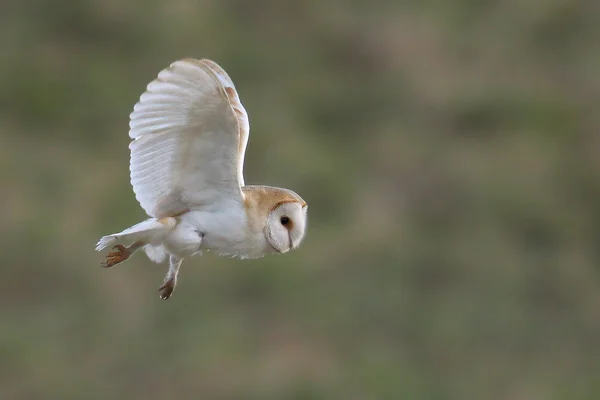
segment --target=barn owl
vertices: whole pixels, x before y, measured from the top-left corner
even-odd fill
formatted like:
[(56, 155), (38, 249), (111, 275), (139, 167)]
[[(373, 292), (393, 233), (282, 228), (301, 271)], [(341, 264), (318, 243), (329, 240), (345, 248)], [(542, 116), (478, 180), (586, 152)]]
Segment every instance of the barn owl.
[(161, 264), (168, 257), (169, 268), (159, 292), (162, 299), (168, 299), (175, 289), (179, 270), (184, 258), (199, 255), (204, 250), (241, 258), (257, 258), (268, 254), (285, 253), (299, 246), (305, 234), (307, 219), (307, 203), (293, 190), (266, 186), (245, 186), (243, 172), (244, 157), (249, 135), (248, 115), (228, 74), (218, 65), (210, 60), (183, 59), (174, 62), (149, 83), (130, 115), (130, 179), (136, 198), (149, 218), (121, 232), (101, 237), (95, 248), (99, 251), (115, 244), (101, 266), (112, 267), (128, 259), (136, 251), (142, 248), (150, 260)]

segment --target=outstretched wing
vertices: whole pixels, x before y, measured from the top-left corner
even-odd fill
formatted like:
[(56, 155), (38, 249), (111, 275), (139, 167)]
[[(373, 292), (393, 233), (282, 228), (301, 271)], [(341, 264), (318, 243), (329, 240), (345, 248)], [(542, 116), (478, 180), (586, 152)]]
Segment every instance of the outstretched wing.
[(191, 209), (222, 207), (224, 202), (243, 201), (243, 161), (249, 133), (248, 117), (230, 78), (216, 63), (208, 60), (183, 59), (175, 62), (159, 73), (157, 79), (150, 83), (131, 114), (129, 135), (133, 140), (129, 146), (131, 153), (130, 171), (131, 183), (137, 199), (148, 215), (159, 218), (176, 215)]

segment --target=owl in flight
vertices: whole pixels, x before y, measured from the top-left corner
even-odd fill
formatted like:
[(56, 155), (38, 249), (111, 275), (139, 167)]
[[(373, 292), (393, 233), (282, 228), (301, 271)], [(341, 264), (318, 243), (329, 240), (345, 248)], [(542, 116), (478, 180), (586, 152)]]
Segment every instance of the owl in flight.
[(202, 249), (242, 258), (256, 258), (267, 254), (284, 253), (299, 246), (305, 234), (307, 215), (307, 204), (299, 195), (288, 189), (265, 186), (245, 186), (243, 168), (245, 151), (249, 135), (248, 117), (232, 81), (226, 72), (214, 62), (209, 60), (184, 59), (175, 62), (159, 73), (157, 78), (149, 84), (130, 116), (130, 178), (136, 198), (150, 218), (118, 233), (102, 237), (97, 244), (96, 250), (100, 251), (115, 243), (102, 266), (111, 267), (128, 259), (135, 251), (142, 249), (152, 261), (159, 263), (169, 258), (169, 268), (159, 292), (162, 299), (169, 299), (175, 288), (179, 269), (184, 258), (201, 254)]

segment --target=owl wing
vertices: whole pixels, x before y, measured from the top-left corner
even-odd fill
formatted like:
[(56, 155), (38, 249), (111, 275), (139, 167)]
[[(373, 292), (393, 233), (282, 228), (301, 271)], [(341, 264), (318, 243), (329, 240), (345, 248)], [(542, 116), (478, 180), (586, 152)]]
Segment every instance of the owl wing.
[(130, 128), (129, 135), (133, 140), (130, 144), (130, 178), (136, 198), (148, 215), (158, 218), (176, 215), (191, 209), (223, 207), (223, 203), (243, 201), (243, 161), (249, 133), (248, 117), (230, 78), (216, 63), (208, 60), (183, 59), (175, 62), (159, 73), (157, 78), (149, 84), (130, 116)]

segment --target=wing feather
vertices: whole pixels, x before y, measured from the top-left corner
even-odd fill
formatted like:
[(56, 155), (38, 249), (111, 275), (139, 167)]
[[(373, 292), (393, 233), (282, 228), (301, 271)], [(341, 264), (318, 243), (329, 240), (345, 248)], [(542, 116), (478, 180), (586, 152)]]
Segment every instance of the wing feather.
[(137, 199), (148, 215), (158, 218), (176, 215), (191, 209), (222, 207), (224, 202), (244, 200), (241, 188), (244, 184), (243, 173), (243, 161), (249, 133), (248, 117), (230, 78), (216, 63), (208, 60), (183, 59), (175, 62), (159, 73), (157, 79), (148, 84), (146, 92), (141, 95), (130, 116), (130, 128), (129, 135), (133, 140), (130, 144), (130, 179)]
[(241, 186), (244, 186), (243, 168), (245, 153), (249, 136), (249, 122), (247, 113), (241, 102), (235, 87), (229, 75), (217, 64), (210, 60), (203, 60), (204, 63), (210, 68), (225, 90), (227, 96), (230, 104), (238, 120), (239, 134), (240, 139), (238, 145), (238, 152), (239, 156), (238, 163), (238, 178)]

